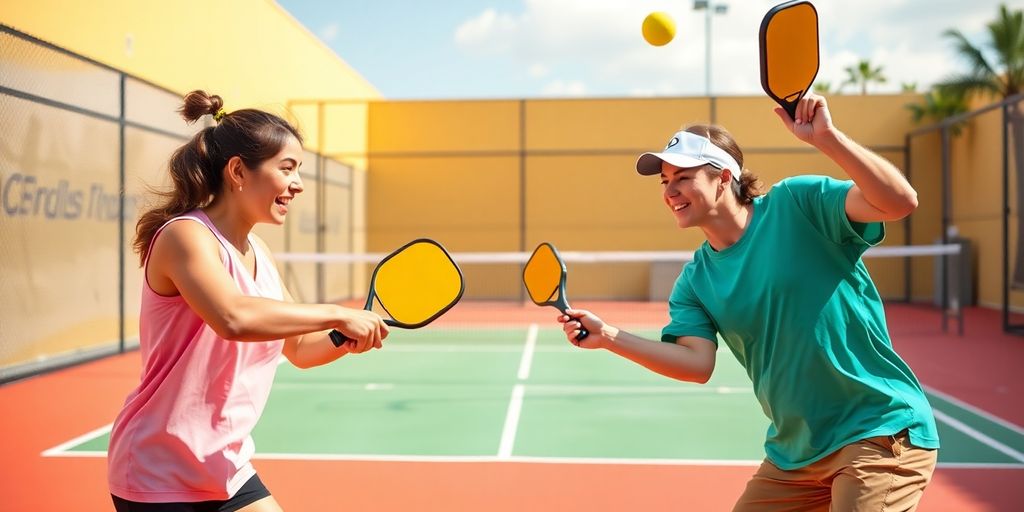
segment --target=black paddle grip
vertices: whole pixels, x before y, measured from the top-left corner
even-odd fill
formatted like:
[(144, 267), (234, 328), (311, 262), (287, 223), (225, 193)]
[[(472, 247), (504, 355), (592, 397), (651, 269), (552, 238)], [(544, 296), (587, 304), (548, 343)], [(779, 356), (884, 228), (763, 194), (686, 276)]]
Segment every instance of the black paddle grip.
[(340, 348), (345, 342), (350, 339), (346, 337), (342, 333), (336, 330), (331, 330), (329, 336), (331, 340), (335, 347)]

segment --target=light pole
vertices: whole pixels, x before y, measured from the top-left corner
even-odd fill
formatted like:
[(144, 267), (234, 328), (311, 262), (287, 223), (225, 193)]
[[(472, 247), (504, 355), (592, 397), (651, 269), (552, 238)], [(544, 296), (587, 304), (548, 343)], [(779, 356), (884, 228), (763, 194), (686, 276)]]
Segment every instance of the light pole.
[(711, 97), (711, 50), (712, 32), (711, 28), (712, 24), (712, 12), (715, 14), (725, 14), (728, 9), (728, 5), (723, 2), (716, 3), (712, 5), (710, 0), (694, 0), (693, 6), (693, 10), (698, 11), (702, 10), (705, 11), (706, 30), (705, 31), (706, 41), (705, 45), (706, 55), (706, 96)]

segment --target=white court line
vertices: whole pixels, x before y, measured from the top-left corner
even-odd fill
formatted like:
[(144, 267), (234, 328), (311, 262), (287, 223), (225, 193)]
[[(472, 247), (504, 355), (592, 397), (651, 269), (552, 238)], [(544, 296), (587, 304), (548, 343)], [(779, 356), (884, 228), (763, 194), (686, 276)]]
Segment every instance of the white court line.
[(449, 463), (522, 463), (545, 464), (581, 464), (604, 465), (683, 465), (706, 466), (759, 466), (762, 460), (725, 460), (703, 459), (666, 459), (616, 458), (548, 457), (516, 456), (503, 457), (499, 456), (417, 456), (395, 455), (345, 455), (266, 453), (254, 455), (254, 459), (269, 460), (303, 460), (336, 461), (411, 462)]
[[(522, 405), (525, 388), (523, 384), (516, 384), (513, 389), (511, 398), (508, 407), (500, 441), (497, 457), (502, 460), (511, 457), (515, 441)], [(516, 377), (521, 381), (528, 379), (536, 346), (538, 331), (538, 324), (530, 324), (527, 334), (519, 368)]]
[[(408, 383), (402, 384), (383, 382), (360, 383), (342, 382), (331, 383), (327, 382), (275, 382), (272, 389), (291, 390), (314, 390), (351, 391), (390, 391), (403, 386), (414, 387), (423, 387), (422, 385)], [(446, 384), (441, 387), (450, 387), (450, 384)]]
[(754, 392), (752, 387), (718, 386), (696, 385), (686, 386), (605, 386), (589, 385), (585, 386), (575, 385), (529, 385), (530, 392), (551, 393), (596, 394), (627, 395), (642, 394), (746, 394)]
[(1005, 469), (1024, 470), (1024, 464), (1016, 463), (943, 463), (941, 462), (937, 464), (937, 468), (960, 469)]
[(102, 451), (87, 451), (81, 450), (57, 452), (51, 452), (52, 449), (41, 453), (41, 456), (55, 458), (106, 458), (108, 452)]
[(933, 413), (936, 419), (945, 423), (984, 444), (1024, 464), (1024, 453), (1019, 452), (1008, 446), (980, 432), (933, 407)]
[[(108, 433), (112, 428), (112, 423), (76, 437), (70, 440), (43, 451), (41, 455), (45, 457), (64, 456), (71, 452), (67, 452), (68, 449), (92, 439)], [(101, 452), (104, 456), (106, 452)]]
[[(263, 459), (310, 460), (375, 460), (455, 462), (487, 462), (492, 461), (559, 463), (712, 465), (748, 465), (745, 461), (715, 461), (663, 459), (579, 459), (511, 457), (526, 387), (518, 384), (513, 389), (497, 457), (429, 457), (296, 454), (263, 454), (255, 457)], [(562, 392), (607, 394), (654, 393), (716, 393), (720, 394), (743, 393), (750, 391), (749, 387), (708, 386), (692, 387), (660, 386), (571, 386), (543, 385), (530, 388), (543, 392)], [(979, 463), (941, 463), (938, 467), (955, 468), (995, 468), (1024, 469), (1024, 454), (988, 436), (939, 410), (932, 408), (936, 419), (1023, 464)], [(111, 430), (113, 424), (108, 424), (41, 452), (43, 457), (106, 457), (106, 452), (88, 451), (67, 451), (72, 447), (105, 434)], [(1023, 428), (946, 394), (925, 386), (925, 390), (959, 407), (1019, 434), (1024, 434)], [(531, 323), (518, 375), (521, 380), (528, 378), (537, 335), (537, 325)], [(358, 385), (347, 384), (325, 385), (331, 387), (357, 387), (368, 390), (393, 388), (393, 384), (378, 383)], [(279, 383), (274, 387), (320, 387), (324, 385)], [(287, 361), (282, 357), (279, 363)]]
[[(523, 346), (518, 344), (480, 345), (466, 344), (418, 344), (414, 345), (389, 345), (382, 349), (382, 353), (391, 352), (414, 353), (448, 353), (452, 352), (467, 353), (504, 353), (519, 352), (523, 350)], [(581, 350), (567, 343), (563, 346), (542, 346), (534, 348), (534, 352), (577, 352)]]
[(522, 346), (513, 344), (492, 345), (452, 344), (427, 344), (405, 345), (396, 345), (392, 344), (384, 347), (381, 353), (395, 352), (410, 353), (447, 353), (451, 352), (468, 353), (503, 353), (518, 352), (522, 350)]
[(944, 400), (983, 418), (1006, 428), (1020, 435), (1024, 436), (1024, 428), (970, 404), (928, 386), (922, 386), (926, 392), (933, 394)]
[(537, 324), (531, 324), (528, 329), (526, 341), (517, 375), (518, 379), (525, 380), (529, 378), (533, 356), (535, 350), (538, 332), (538, 328)]
[[(421, 456), (399, 455), (349, 454), (271, 453), (256, 453), (253, 460), (365, 462), (426, 463), (488, 463), (614, 465), (687, 466), (746, 467), (755, 467), (761, 465), (762, 460), (675, 459), (605, 458), (554, 457), (527, 457), (519, 456), (507, 457), (485, 456)], [(940, 463), (938, 469), (991, 469), (1024, 470), (1024, 464), (1004, 463)], [(105, 458), (107, 453), (95, 451), (71, 451), (52, 455), (52, 457), (75, 458)]]
[(503, 429), (497, 457), (500, 459), (506, 459), (510, 457), (513, 449), (522, 406), (524, 391), (524, 385), (518, 384), (513, 387), (512, 397), (509, 404)]
[[(565, 458), (561, 457), (511, 457), (523, 395), (524, 385), (515, 385), (498, 455), (494, 457), (488, 456), (430, 456), (276, 453), (258, 453), (253, 458), (265, 460), (310, 460), (333, 461), (429, 462), (446, 463), (473, 462), (504, 462), (527, 463), (568, 464), (655, 465), (757, 466), (761, 461), (735, 460), (674, 459)], [(937, 467), (956, 469), (1024, 469), (1024, 455), (998, 442), (939, 411), (934, 411), (936, 418), (1022, 463), (939, 463)], [(111, 423), (42, 452), (40, 456), (70, 458), (105, 458), (107, 454), (103, 451), (67, 451), (72, 447), (110, 432)]]
[[(566, 393), (586, 395), (686, 394), (723, 395), (741, 394), (745, 395), (754, 392), (751, 386), (721, 386), (699, 385), (661, 386), (621, 386), (538, 384), (525, 385), (531, 392), (544, 393)], [(334, 382), (276, 382), (273, 389), (302, 390), (314, 390), (319, 389), (339, 391), (385, 391), (413, 387), (423, 389), (432, 387), (435, 385), (416, 383), (376, 382), (372, 383)], [(451, 387), (455, 384), (447, 383), (436, 385), (438, 387)], [(494, 384), (491, 388), (505, 387), (501, 384)]]
[[(333, 461), (443, 463), (502, 463), (549, 464), (614, 465), (694, 466), (739, 467), (758, 467), (763, 460), (689, 459), (617, 458), (549, 457), (521, 456), (500, 457), (488, 456), (430, 456), (334, 454), (306, 454), (266, 453), (254, 455), (253, 459), (266, 460), (300, 460)], [(961, 469), (1001, 469), (1024, 470), (1024, 464), (1004, 463), (938, 463), (938, 468)]]

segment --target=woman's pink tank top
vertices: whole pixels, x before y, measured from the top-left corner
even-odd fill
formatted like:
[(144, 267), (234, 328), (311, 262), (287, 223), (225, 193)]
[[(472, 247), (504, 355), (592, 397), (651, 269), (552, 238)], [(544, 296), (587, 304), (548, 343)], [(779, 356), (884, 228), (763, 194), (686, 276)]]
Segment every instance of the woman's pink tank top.
[[(283, 340), (264, 342), (237, 342), (222, 338), (194, 312), (180, 295), (168, 297), (155, 293), (144, 278), (140, 321), (141, 383), (128, 397), (113, 425), (108, 452), (108, 480), (111, 493), (127, 500), (142, 502), (163, 502), (221, 500), (229, 499), (255, 472), (250, 462), (255, 446), (250, 434), (264, 409), (282, 350)], [(164, 223), (153, 239), (171, 222), (198, 222), (206, 225), (221, 243), (220, 255), (225, 268), (243, 294), (281, 300), (283, 296), (278, 272), (250, 234), (249, 241), (257, 262), (254, 279), (204, 212), (195, 210)]]

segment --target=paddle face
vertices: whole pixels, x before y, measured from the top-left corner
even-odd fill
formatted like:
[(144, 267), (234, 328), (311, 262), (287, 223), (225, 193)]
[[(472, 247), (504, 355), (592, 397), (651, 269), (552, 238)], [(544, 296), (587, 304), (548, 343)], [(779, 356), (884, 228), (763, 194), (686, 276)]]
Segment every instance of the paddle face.
[(536, 304), (542, 306), (550, 305), (554, 306), (564, 313), (568, 306), (564, 296), (564, 288), (567, 275), (566, 269), (555, 248), (547, 243), (541, 243), (535, 250), (528, 261), (523, 273), (523, 280), (532, 301)]
[[(417, 239), (396, 250), (379, 262), (373, 273), (364, 309), (372, 310), (375, 299), (390, 317), (383, 319), (387, 325), (410, 329), (423, 327), (439, 317), (458, 302), (464, 291), (463, 276), (460, 269), (444, 248), (435, 241), (427, 239)], [(347, 340), (344, 335), (334, 329), (329, 335), (337, 347)]]
[[(565, 286), (567, 275), (566, 267), (554, 246), (546, 242), (538, 245), (525, 266), (523, 273), (523, 282), (533, 302), (541, 306), (553, 306), (563, 313), (570, 307), (565, 294)], [(590, 333), (581, 326), (577, 341), (582, 341)]]
[(417, 328), (428, 324), (456, 304), (463, 294), (464, 286), (462, 273), (450, 256), (438, 243), (431, 240), (421, 239), (410, 243), (390, 255), (379, 263), (371, 280), (371, 300), (374, 295), (382, 307), (391, 317), (390, 325), (406, 328)]
[(805, 0), (794, 0), (777, 5), (766, 14), (762, 21), (759, 34), (760, 48), (760, 70), (762, 86), (766, 93), (786, 110), (791, 118), (795, 118), (795, 111), (797, 103), (811, 87), (819, 69), (819, 57), (817, 13), (813, 5)]

